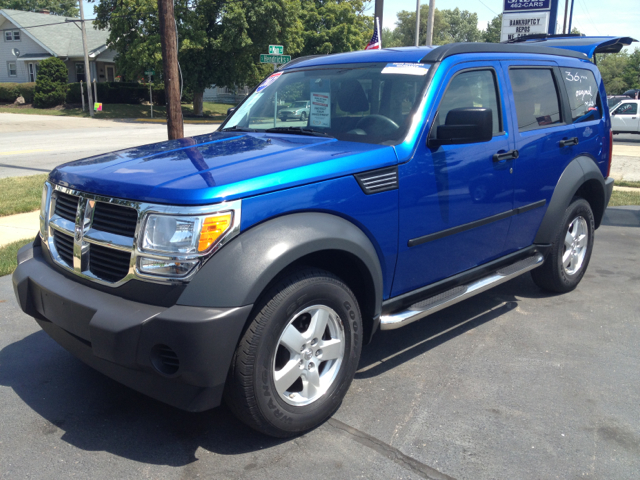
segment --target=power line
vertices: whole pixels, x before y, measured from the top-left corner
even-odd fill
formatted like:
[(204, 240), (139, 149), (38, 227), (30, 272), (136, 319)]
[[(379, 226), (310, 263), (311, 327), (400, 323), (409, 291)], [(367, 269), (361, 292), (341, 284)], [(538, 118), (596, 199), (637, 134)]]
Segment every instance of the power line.
[(596, 31), (600, 36), (601, 34), (595, 23), (594, 23), (590, 14), (586, 6), (586, 2), (583, 1), (585, 0), (581, 0), (581, 4), (582, 4), (581, 8), (583, 8), (583, 10), (588, 18), (590, 22), (594, 27)]
[(496, 15), (496, 16), (500, 14), (496, 12), (488, 6), (481, 0), (478, 0), (479, 2), (480, 3)]

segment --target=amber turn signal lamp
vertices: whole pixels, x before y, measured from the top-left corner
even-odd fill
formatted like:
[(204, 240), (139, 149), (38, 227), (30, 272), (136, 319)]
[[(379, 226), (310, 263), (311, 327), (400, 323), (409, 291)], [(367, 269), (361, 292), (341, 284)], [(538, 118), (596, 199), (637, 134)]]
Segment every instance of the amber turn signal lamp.
[(199, 239), (198, 251), (201, 252), (205, 251), (211, 247), (218, 239), (222, 234), (230, 228), (232, 222), (233, 214), (231, 211), (223, 214), (206, 218), (202, 227)]

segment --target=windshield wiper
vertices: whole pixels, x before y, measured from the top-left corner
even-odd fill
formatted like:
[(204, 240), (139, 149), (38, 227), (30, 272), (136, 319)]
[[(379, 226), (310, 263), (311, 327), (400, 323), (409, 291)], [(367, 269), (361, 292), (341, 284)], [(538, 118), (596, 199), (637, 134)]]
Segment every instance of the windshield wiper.
[(237, 125), (235, 125), (235, 126), (222, 129), (221, 131), (230, 131), (249, 132), (255, 132), (255, 130), (250, 128), (240, 127)]
[(288, 127), (276, 127), (265, 130), (266, 133), (284, 133), (304, 135), (317, 136), (325, 137), (334, 138), (334, 137), (326, 133), (317, 131), (307, 127), (295, 127), (292, 126)]

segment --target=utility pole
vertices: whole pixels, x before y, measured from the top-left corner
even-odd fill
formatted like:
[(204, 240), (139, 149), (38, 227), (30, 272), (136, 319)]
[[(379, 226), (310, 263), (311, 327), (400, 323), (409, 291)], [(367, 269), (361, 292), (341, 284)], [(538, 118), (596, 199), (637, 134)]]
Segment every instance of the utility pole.
[(419, 45), (419, 40), (420, 20), (420, 0), (416, 0), (416, 23), (415, 42), (415, 46), (418, 47)]
[(84, 55), (85, 79), (87, 87), (88, 96), (89, 110), (92, 119), (94, 115), (93, 102), (93, 98), (91, 90), (91, 82), (90, 73), (88, 52), (87, 45), (87, 40), (84, 15), (83, 8), (83, 0), (79, 0), (79, 6), (81, 21), (81, 28), (83, 45)]
[(379, 26), (380, 32), (379, 30), (380, 39), (382, 36), (383, 20), (384, 0), (375, 0), (375, 12), (374, 19), (376, 16), (379, 20)]
[(563, 31), (562, 33), (565, 34), (570, 32), (567, 32), (567, 22), (568, 12), (569, 0), (565, 0), (565, 10), (564, 14)]
[(166, 100), (167, 104), (167, 122), (168, 136), (169, 140), (179, 139), (184, 137), (184, 133), (183, 120), (180, 101), (180, 85), (178, 65), (177, 39), (173, 0), (158, 0), (163, 67)]
[(426, 46), (432, 46), (434, 23), (435, 5), (435, 0), (430, 0), (429, 5), (429, 9), (427, 27), (427, 31)]

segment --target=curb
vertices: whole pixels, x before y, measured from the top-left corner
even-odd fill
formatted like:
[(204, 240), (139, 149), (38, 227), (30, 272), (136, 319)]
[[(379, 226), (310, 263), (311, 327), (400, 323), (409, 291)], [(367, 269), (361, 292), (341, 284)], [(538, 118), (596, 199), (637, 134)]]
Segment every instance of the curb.
[[(206, 120), (208, 119), (196, 120), (184, 119), (182, 123), (189, 124), (217, 124), (217, 125), (221, 124), (223, 120)], [(166, 124), (166, 119), (156, 119), (136, 118), (131, 119), (127, 119), (133, 122), (142, 123), (149, 123)]]

